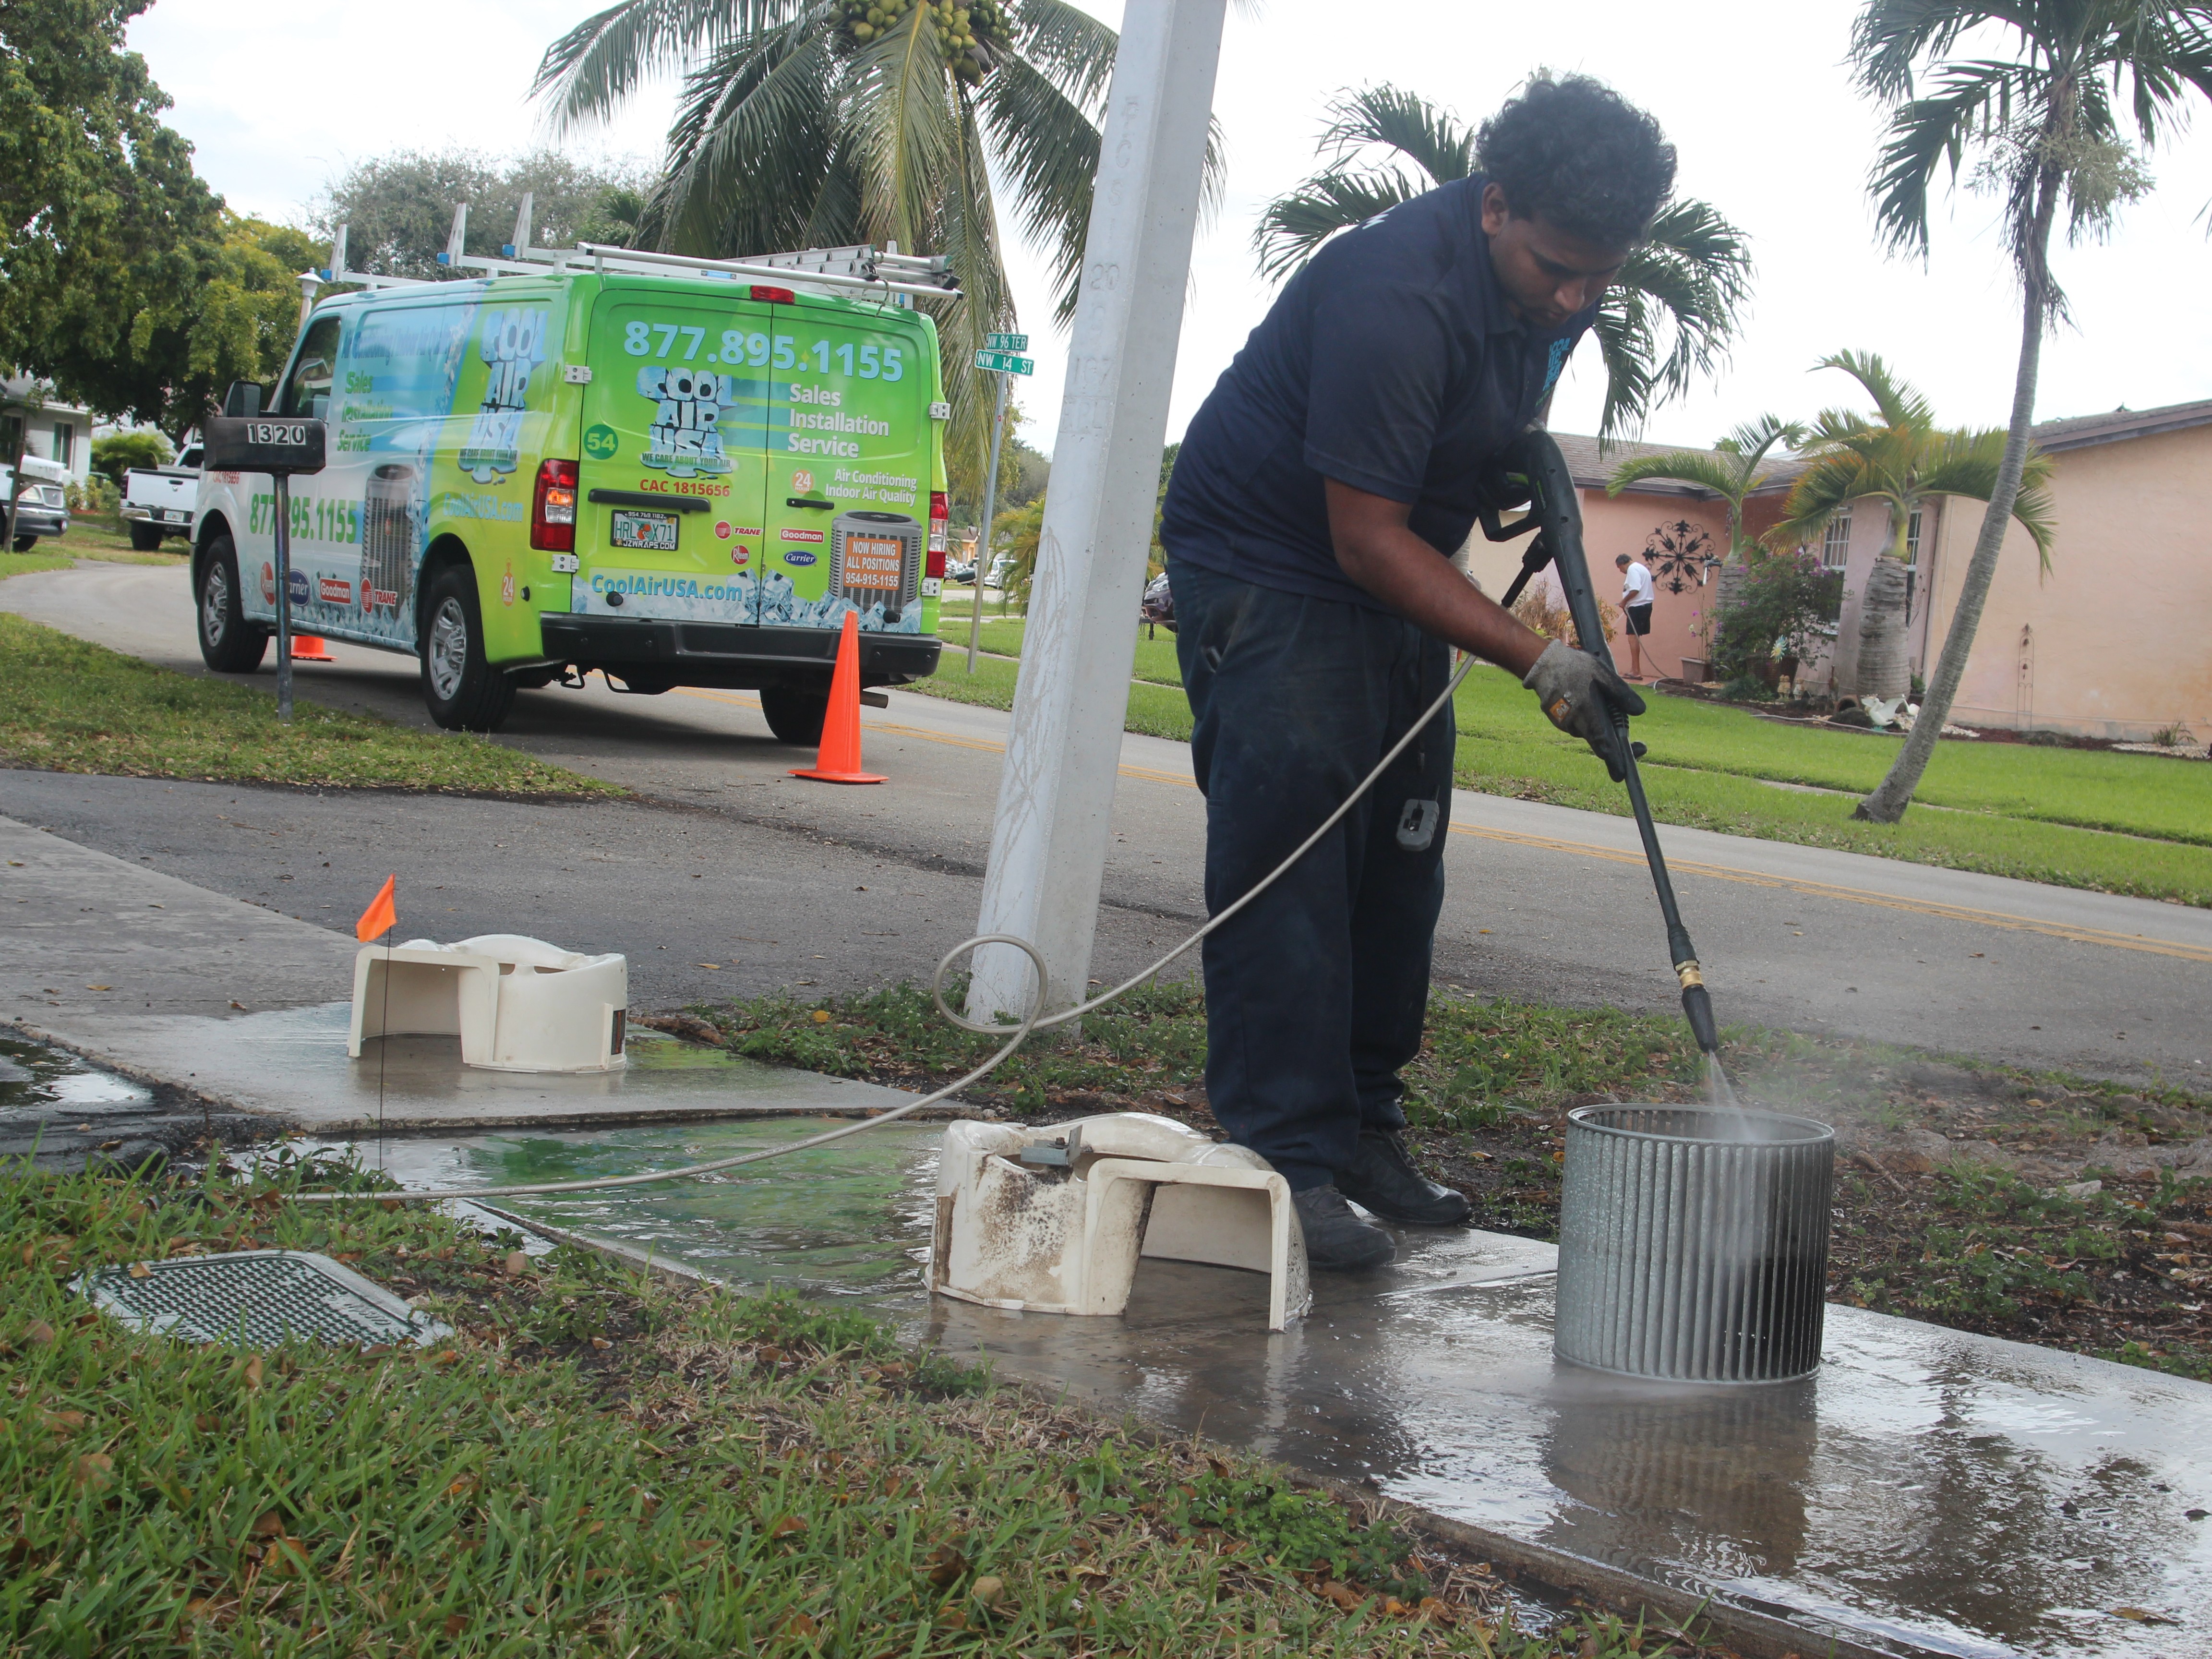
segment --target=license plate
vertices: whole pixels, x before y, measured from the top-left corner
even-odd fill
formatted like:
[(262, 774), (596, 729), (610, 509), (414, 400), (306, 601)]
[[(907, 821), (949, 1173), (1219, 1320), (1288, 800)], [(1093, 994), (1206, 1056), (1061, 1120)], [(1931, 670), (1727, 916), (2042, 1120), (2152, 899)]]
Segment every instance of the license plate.
[(179, 510), (163, 510), (159, 516), (165, 520), (172, 522), (183, 522), (187, 520), (189, 515), (186, 512)]
[(611, 516), (611, 544), (619, 549), (672, 553), (678, 550), (678, 514), (672, 513), (615, 510)]

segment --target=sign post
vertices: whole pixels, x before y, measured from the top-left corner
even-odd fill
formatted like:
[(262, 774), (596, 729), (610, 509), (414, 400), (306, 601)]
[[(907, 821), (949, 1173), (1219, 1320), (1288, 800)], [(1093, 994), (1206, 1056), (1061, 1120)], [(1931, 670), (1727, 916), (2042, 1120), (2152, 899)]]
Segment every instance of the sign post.
[(325, 424), (322, 420), (264, 416), (258, 412), (260, 388), (252, 386), (234, 386), (226, 404), (240, 412), (209, 417), (204, 424), (204, 466), (210, 470), (267, 474), (272, 477), (279, 722), (289, 723), (292, 712), (289, 477), (296, 473), (319, 473), (325, 465)]
[(989, 333), (985, 349), (976, 351), (976, 367), (997, 373), (996, 410), (993, 428), (975, 570), (967, 671), (971, 676), (975, 671), (978, 654), (984, 578), (991, 558), (991, 540), (1000, 459), (1009, 374), (1028, 375), (1034, 373), (1034, 361), (1014, 355), (1028, 349), (1027, 334)]

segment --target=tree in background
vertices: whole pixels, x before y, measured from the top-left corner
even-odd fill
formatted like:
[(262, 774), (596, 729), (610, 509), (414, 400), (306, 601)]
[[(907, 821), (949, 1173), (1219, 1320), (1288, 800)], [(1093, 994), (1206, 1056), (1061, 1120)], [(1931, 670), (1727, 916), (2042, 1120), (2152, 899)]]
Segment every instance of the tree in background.
[(1713, 670), (1725, 685), (1723, 695), (1733, 699), (1766, 697), (1787, 661), (1803, 662), (1832, 632), (1842, 598), (1843, 572), (1826, 569), (1817, 554), (1795, 550), (1754, 560), (1746, 568), (1737, 590), (1713, 627), (1711, 650)]
[(156, 430), (138, 430), (115, 434), (94, 439), (91, 447), (91, 471), (120, 489), (124, 486), (125, 471), (135, 469), (151, 469), (167, 466), (176, 453), (167, 438)]
[[(58, 396), (103, 410), (156, 417), (166, 410), (173, 372), (161, 344), (190, 316), (198, 284), (200, 246), (215, 234), (217, 202), (191, 172), (190, 145), (158, 119), (170, 100), (151, 80), (141, 57), (125, 49), (125, 28), (148, 0), (10, 0), (0, 15), (0, 372), (15, 368), (51, 385)], [(14, 541), (15, 491), (9, 490), (0, 537)], [(0, 459), (20, 469), (19, 452)]]
[(568, 246), (581, 240), (627, 244), (634, 238), (653, 183), (650, 170), (636, 166), (587, 164), (546, 149), (505, 161), (457, 147), (437, 152), (401, 151), (359, 163), (330, 184), (310, 219), (326, 246), (341, 224), (348, 227), (347, 260), (350, 268), (368, 273), (427, 279), (477, 276), (482, 273), (439, 264), (457, 205), (470, 205), (465, 251), (492, 256), (509, 240), (525, 192), (532, 196), (533, 241), (541, 246)]
[(216, 404), (234, 380), (270, 385), (281, 374), (298, 331), (301, 295), (299, 276), (327, 263), (329, 246), (304, 231), (223, 211), (219, 237), (203, 242), (197, 251), (199, 270), (194, 304), (185, 315), (161, 325), (159, 348), (170, 377), (161, 410), (155, 418), (179, 441)]
[(653, 76), (680, 67), (685, 76), (662, 179), (640, 233), (644, 246), (714, 257), (866, 242), (949, 257), (964, 295), (957, 304), (929, 304), (939, 324), (947, 395), (953, 407), (946, 451), (963, 466), (988, 444), (993, 391), (971, 363), (986, 332), (1012, 327), (1015, 312), (1003, 263), (999, 187), (1024, 234), (1053, 258), (1060, 319), (1073, 317), (1099, 145), (1098, 125), (1119, 40), (1115, 31), (1065, 0), (617, 0), (555, 42), (541, 64), (536, 87), (564, 130), (606, 116)]
[[(2008, 436), (2001, 428), (1941, 430), (1926, 400), (1874, 354), (1845, 351), (1821, 360), (1815, 368), (1841, 370), (1855, 378), (1875, 404), (1875, 419), (1839, 408), (1819, 415), (1804, 452), (1809, 464), (1793, 483), (1778, 521), (1766, 533), (1767, 544), (1781, 550), (1820, 539), (1830, 521), (1863, 499), (1882, 501), (1889, 514), (1889, 539), (1860, 596), (1860, 646), (1855, 690), (1861, 697), (1903, 697), (1911, 688), (1905, 642), (1911, 520), (1929, 498), (1956, 495), (1990, 502), (2000, 488)], [(2052, 530), (2046, 485), (2051, 468), (2047, 456), (2029, 457), (2008, 504), (2008, 516), (2027, 529), (2047, 566)], [(1920, 719), (1940, 726), (1943, 711), (1923, 703)]]
[(1879, 226), (1892, 250), (1927, 257), (1929, 192), (1940, 167), (1955, 176), (1969, 147), (1980, 157), (1975, 179), (2002, 197), (2002, 236), (2024, 298), (2022, 333), (2010, 420), (1986, 497), (1988, 503), (1948, 632), (1912, 731), (1884, 781), (1856, 807), (1856, 817), (1896, 823), (1909, 805), (1955, 698), (1983, 612), (2009, 519), (2027, 477), (2042, 337), (2064, 313), (2064, 299), (2049, 269), (2050, 242), (2063, 197), (2070, 241), (2107, 234), (2118, 207), (2147, 191), (2150, 183), (2123, 130), (2124, 118), (2146, 149), (2184, 124), (2195, 93), (2212, 99), (2212, 6), (2136, 0), (2008, 0), (2008, 3), (1966, 4), (1936, 0), (1869, 0), (1855, 25), (1850, 53), (1862, 88), (1891, 107), (1890, 129), (1869, 181)]
[(1729, 562), (1740, 565), (1751, 557), (1758, 544), (1743, 531), (1743, 507), (1747, 496), (1776, 477), (1778, 470), (1765, 466), (1765, 457), (1776, 446), (1794, 447), (1804, 438), (1804, 428), (1769, 413), (1737, 427), (1716, 444), (1714, 452), (1679, 451), (1635, 459), (1618, 465), (1607, 483), (1608, 495), (1616, 495), (1631, 484), (1650, 479), (1669, 479), (1698, 485), (1721, 497), (1727, 503), (1729, 540)]
[[(1743, 234), (1705, 202), (1686, 199), (1666, 205), (1654, 220), (1648, 241), (1632, 253), (1601, 302), (1593, 327), (1608, 376), (1599, 436), (1608, 441), (1637, 429), (1653, 407), (1684, 392), (1695, 375), (1713, 371), (1735, 331), (1748, 289), (1750, 258)], [(1386, 84), (1339, 94), (1320, 143), (1324, 169), (1267, 206), (1255, 232), (1262, 276), (1279, 283), (1296, 272), (1332, 237), (1437, 185), (1466, 178), (1479, 169), (1478, 135), (1450, 112), (1414, 94)]]

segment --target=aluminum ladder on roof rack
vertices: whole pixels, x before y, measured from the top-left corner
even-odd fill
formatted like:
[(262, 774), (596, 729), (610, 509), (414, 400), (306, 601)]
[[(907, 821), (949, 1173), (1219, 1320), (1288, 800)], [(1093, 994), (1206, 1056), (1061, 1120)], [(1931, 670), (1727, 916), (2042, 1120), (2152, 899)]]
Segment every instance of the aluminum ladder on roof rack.
[[(586, 265), (596, 273), (687, 275), (713, 281), (760, 277), (799, 290), (854, 297), (879, 293), (891, 304), (910, 307), (914, 297), (957, 298), (961, 291), (948, 256), (920, 256), (868, 245), (809, 249), (729, 259), (712, 259), (580, 241), (571, 249), (532, 246), (533, 197), (524, 194), (512, 240), (497, 257), (467, 255), (464, 247), (469, 205), (458, 205), (446, 247), (437, 258), (441, 265), (483, 270), (489, 275), (539, 275)], [(344, 265), (349, 226), (340, 225), (334, 240), (331, 265), (317, 274), (324, 283), (349, 283), (374, 288), (424, 285), (426, 280), (346, 270)]]

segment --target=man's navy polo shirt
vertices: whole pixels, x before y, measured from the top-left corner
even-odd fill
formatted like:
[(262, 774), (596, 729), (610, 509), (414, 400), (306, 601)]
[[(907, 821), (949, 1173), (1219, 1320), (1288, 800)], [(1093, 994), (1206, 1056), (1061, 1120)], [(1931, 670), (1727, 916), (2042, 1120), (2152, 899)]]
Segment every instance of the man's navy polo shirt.
[(1534, 416), (1595, 307), (1548, 331), (1525, 328), (1514, 316), (1493, 272), (1480, 210), (1485, 180), (1480, 174), (1426, 192), (1331, 240), (1291, 281), (1188, 425), (1163, 510), (1162, 541), (1173, 556), (1272, 589), (1385, 607), (1341, 573), (1328, 529), (1324, 478), (1413, 507), (1408, 527), (1447, 556), (1462, 544), (1474, 523), (1485, 467)]

